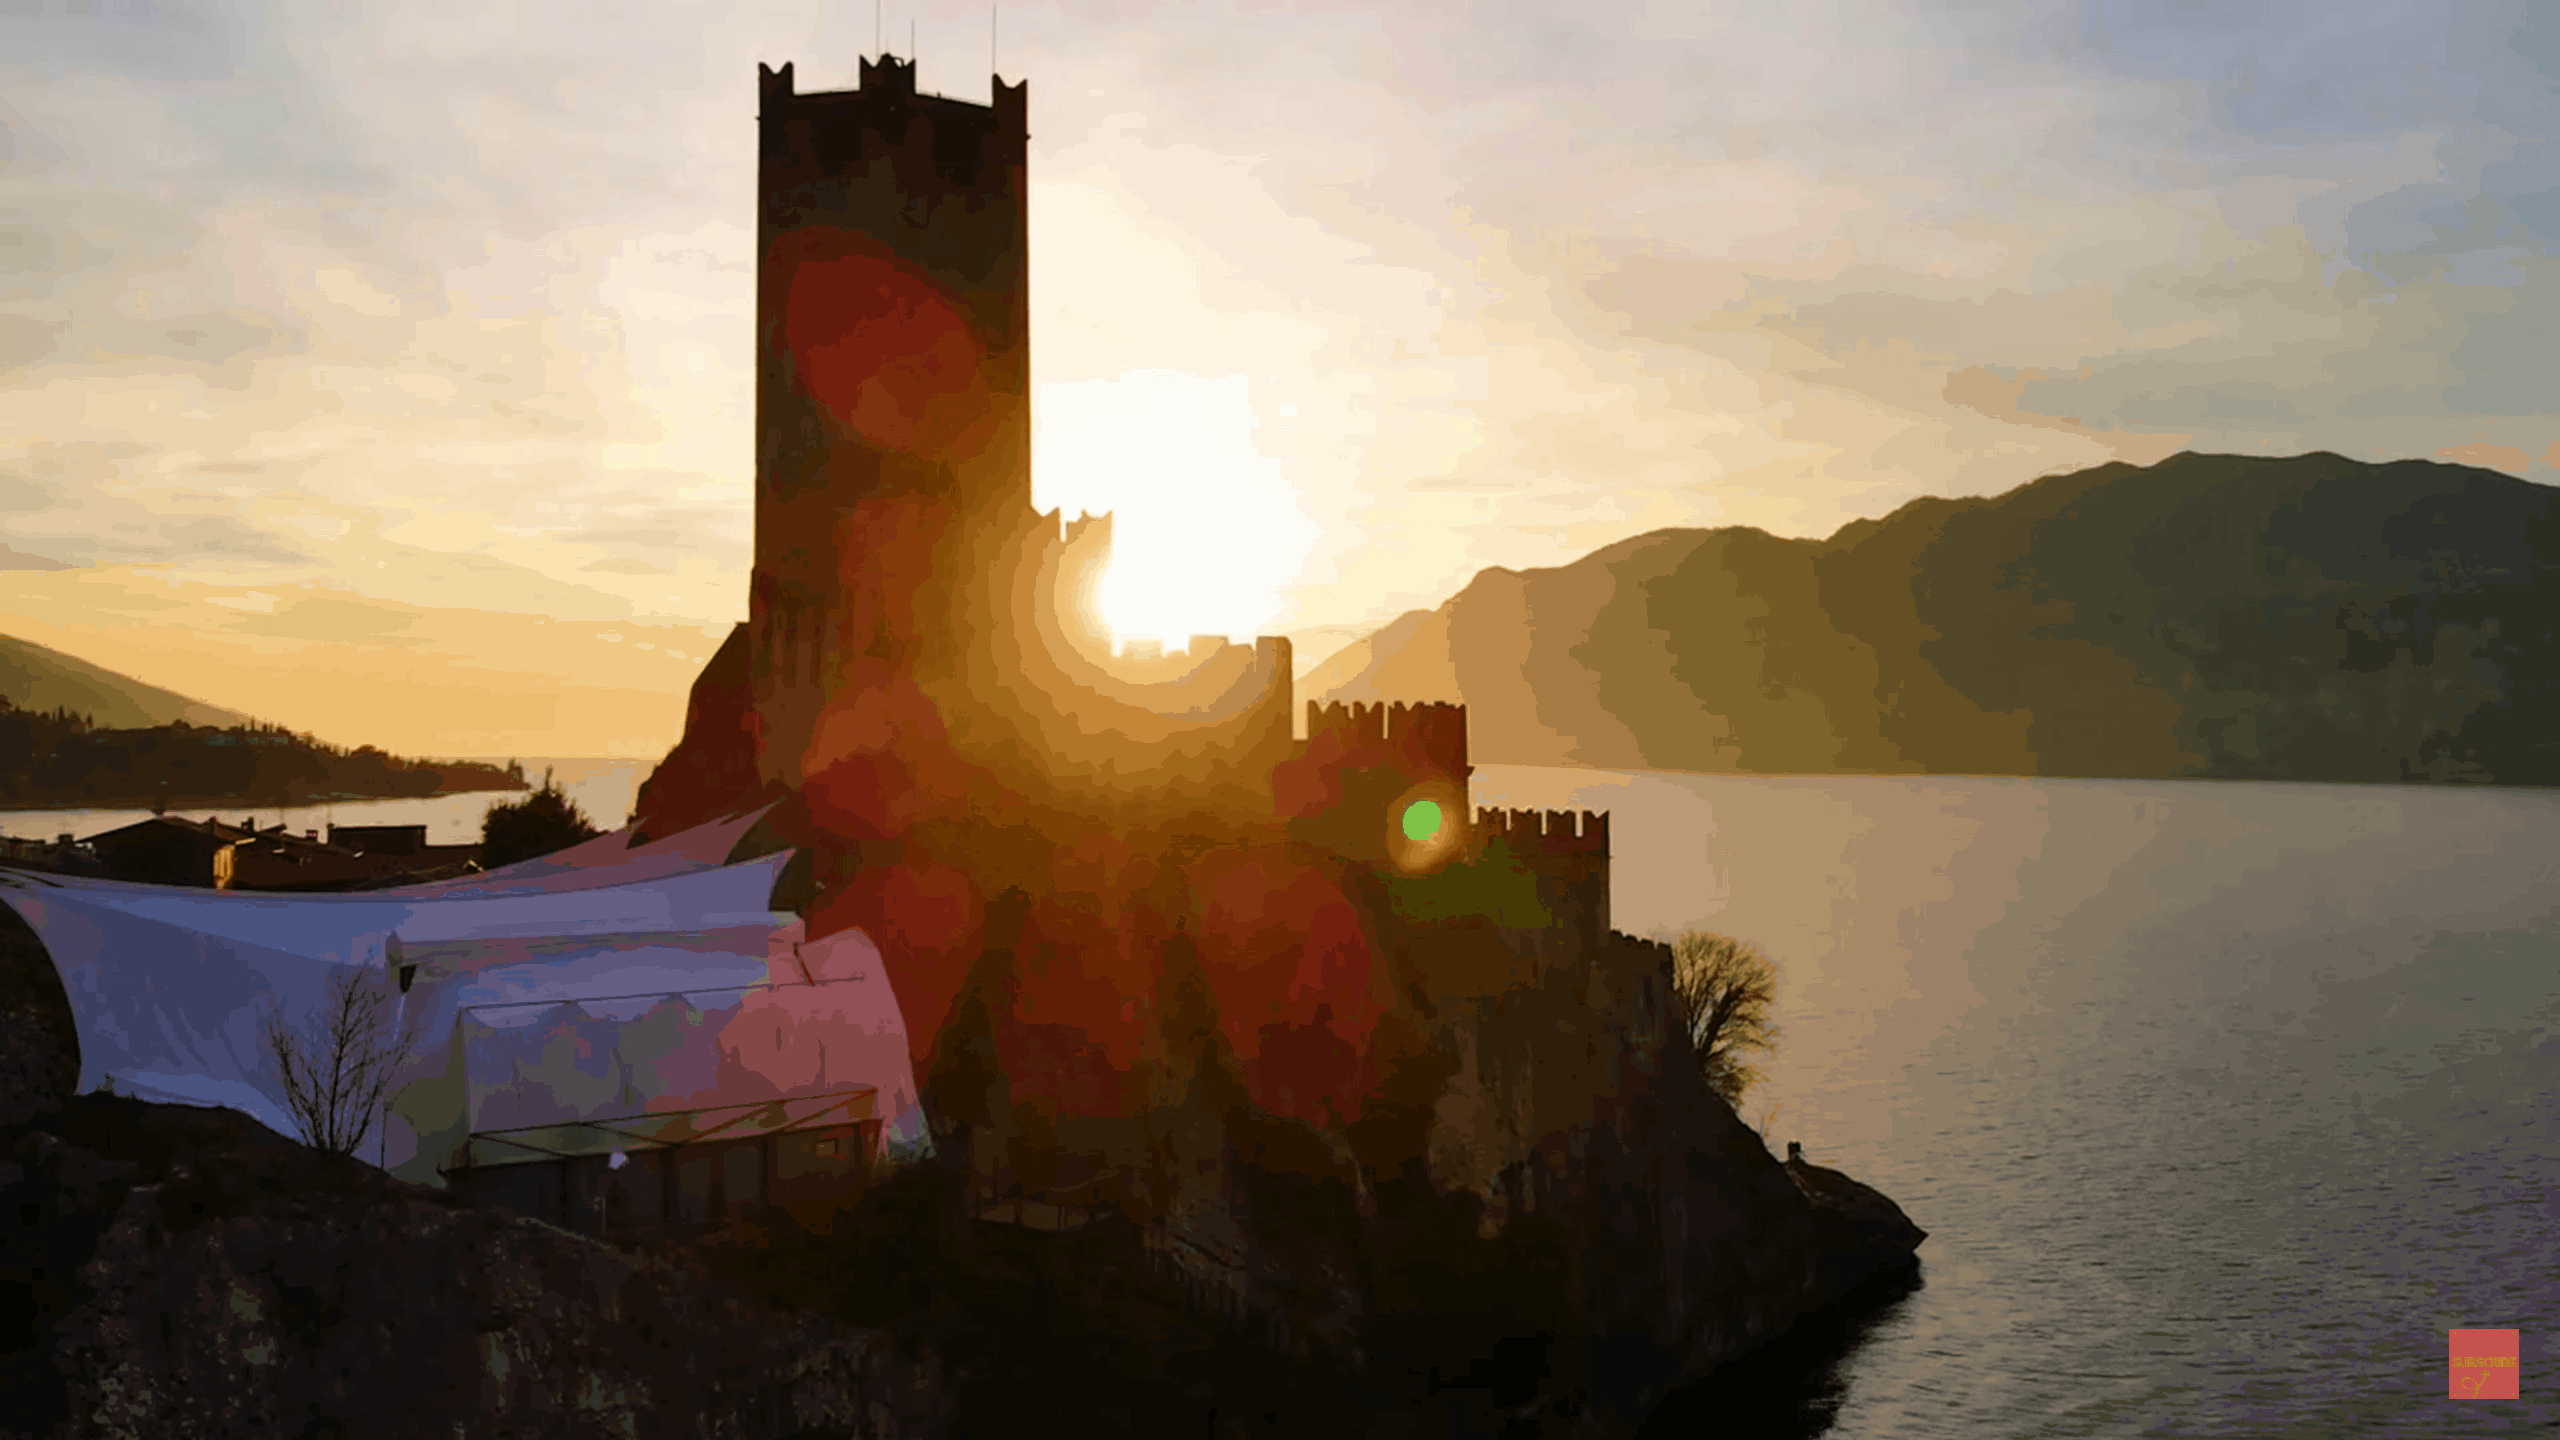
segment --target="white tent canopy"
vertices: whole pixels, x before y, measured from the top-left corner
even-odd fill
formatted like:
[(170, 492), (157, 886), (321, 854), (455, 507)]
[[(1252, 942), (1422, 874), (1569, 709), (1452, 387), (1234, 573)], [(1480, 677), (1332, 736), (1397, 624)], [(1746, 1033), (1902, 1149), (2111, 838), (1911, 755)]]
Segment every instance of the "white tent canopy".
[(396, 997), (400, 1027), (415, 1039), (398, 1064), (392, 1114), (372, 1147), (397, 1175), (434, 1184), (473, 1130), (644, 1114), (876, 1087), (889, 1142), (921, 1143), (923, 1128), (903, 1021), (871, 940), (854, 931), (807, 943), (799, 919), (767, 908), (787, 852), (731, 866), (719, 863), (754, 818), (748, 815), (631, 850), (618, 835), (471, 881), (355, 894), (274, 895), (123, 884), (0, 871), (0, 895), (26, 918), (53, 957), (70, 999), (82, 1051), (82, 1089), (106, 1080), (147, 1099), (235, 1107), (286, 1133), (295, 1132), (262, 1038), (268, 1014), (308, 1029), (327, 1005), (332, 981), (352, 968)]

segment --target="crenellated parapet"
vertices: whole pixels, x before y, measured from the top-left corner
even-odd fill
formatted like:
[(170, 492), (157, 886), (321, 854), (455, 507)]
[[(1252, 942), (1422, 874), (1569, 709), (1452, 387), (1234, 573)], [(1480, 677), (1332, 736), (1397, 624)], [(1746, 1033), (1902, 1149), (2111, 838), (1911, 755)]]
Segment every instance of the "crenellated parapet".
[(1476, 811), (1475, 832), (1481, 841), (1503, 840), (1514, 854), (1535, 856), (1581, 856), (1605, 859), (1608, 855), (1608, 816), (1605, 812), (1480, 809)]
[(1307, 703), (1307, 752), (1351, 768), (1391, 764), (1417, 776), (1429, 774), (1469, 775), (1466, 714), (1462, 704), (1434, 703), (1321, 704), (1311, 701)]
[(1068, 519), (1062, 507), (1039, 516), (1041, 523), (1055, 527), (1059, 533), (1061, 546), (1069, 549), (1098, 548), (1106, 559), (1110, 550), (1113, 513), (1079, 512), (1074, 519)]

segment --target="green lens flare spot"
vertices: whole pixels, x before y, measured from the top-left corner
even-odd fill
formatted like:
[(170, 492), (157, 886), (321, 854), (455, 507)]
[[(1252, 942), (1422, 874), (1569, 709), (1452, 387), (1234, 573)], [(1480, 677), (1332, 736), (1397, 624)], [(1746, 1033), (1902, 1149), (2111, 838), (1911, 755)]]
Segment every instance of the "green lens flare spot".
[(1435, 802), (1426, 800), (1417, 802), (1406, 809), (1402, 817), (1401, 828), (1407, 839), (1417, 843), (1431, 840), (1439, 834), (1443, 823), (1442, 808)]

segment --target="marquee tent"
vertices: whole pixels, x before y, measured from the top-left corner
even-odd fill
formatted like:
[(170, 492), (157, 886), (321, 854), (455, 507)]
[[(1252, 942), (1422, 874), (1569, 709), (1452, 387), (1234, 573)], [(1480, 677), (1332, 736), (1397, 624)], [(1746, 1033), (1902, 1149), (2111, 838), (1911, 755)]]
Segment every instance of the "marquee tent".
[(922, 1145), (925, 1136), (903, 1021), (871, 939), (855, 930), (807, 941), (798, 917), (769, 908), (788, 851), (732, 865), (721, 863), (756, 817), (748, 814), (633, 849), (622, 834), (469, 880), (372, 892), (296, 895), (213, 892), (0, 870), (0, 892), (45, 942), (70, 998), (82, 1052), (82, 1089), (106, 1080), (145, 1099), (235, 1107), (288, 1134), (295, 1130), (263, 1043), (269, 1014), (306, 1029), (318, 1019), (340, 974), (380, 988), (402, 1037), (390, 1115), (367, 1148), (396, 1175), (437, 1185), (483, 1130), (620, 1119), (874, 1090), (883, 1144)]

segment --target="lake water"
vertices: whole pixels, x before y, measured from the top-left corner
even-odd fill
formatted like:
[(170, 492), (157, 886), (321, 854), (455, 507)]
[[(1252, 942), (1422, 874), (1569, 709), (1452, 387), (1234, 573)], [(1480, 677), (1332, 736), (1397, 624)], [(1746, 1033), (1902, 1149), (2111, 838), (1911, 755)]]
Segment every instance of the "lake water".
[[(188, 807), (171, 812), (193, 821), (216, 817), (235, 822), (253, 817), (261, 827), (282, 823), (295, 833), (315, 829), (325, 837), (328, 825), (428, 825), (427, 842), (435, 845), (475, 843), (481, 839), (483, 820), (490, 805), (521, 800), (525, 792), (485, 791), (418, 799), (343, 801), (323, 805), (252, 808), (242, 806)], [(519, 760), (531, 782), (538, 785), (546, 767), (551, 767), (562, 789), (593, 823), (608, 831), (627, 822), (640, 783), (655, 762), (622, 759), (498, 757), (494, 763)], [(66, 833), (84, 838), (150, 817), (148, 808), (0, 811), (0, 835), (49, 840)]]
[[(1649, 1436), (2429, 1436), (2552, 1434), (2560, 1416), (2560, 794), (2250, 783), (1731, 777), (1480, 767), (1476, 804), (1611, 810), (1614, 926), (1636, 933), (1701, 927), (1759, 942), (1780, 965), (1780, 1049), (1744, 1117), (1781, 1106), (1767, 1137), (1879, 1187), (1928, 1231), (1920, 1285), (1843, 1334), (1736, 1384), (1675, 1394), (1644, 1430)], [(2446, 1330), (2520, 1330), (2521, 1400), (2448, 1400)]]

